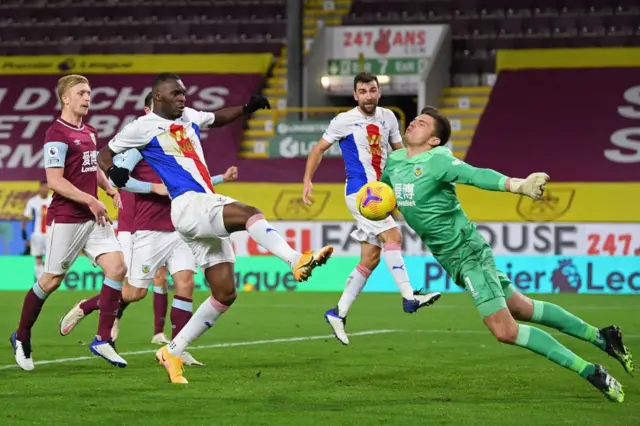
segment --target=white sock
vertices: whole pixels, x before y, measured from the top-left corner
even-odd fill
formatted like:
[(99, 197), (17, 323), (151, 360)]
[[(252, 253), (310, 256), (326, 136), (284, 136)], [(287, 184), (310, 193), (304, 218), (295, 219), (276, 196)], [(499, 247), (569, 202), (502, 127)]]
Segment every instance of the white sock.
[(157, 294), (167, 294), (166, 288), (161, 286), (155, 286), (154, 284), (153, 288), (153, 292)]
[(211, 296), (207, 300), (202, 303), (192, 317), (178, 334), (168, 345), (169, 353), (175, 356), (180, 356), (188, 345), (196, 340), (206, 331), (213, 326), (216, 321), (223, 313), (227, 311), (229, 307), (219, 302)]
[(359, 263), (349, 276), (346, 282), (345, 288), (338, 303), (338, 313), (342, 318), (346, 317), (348, 311), (353, 303), (359, 295), (364, 287), (369, 276), (371, 275), (372, 271)]
[(386, 264), (403, 298), (410, 300), (414, 300), (413, 289), (410, 283), (404, 260), (401, 253), (401, 244), (396, 242), (390, 242), (384, 244), (382, 253)]
[(246, 229), (254, 241), (287, 263), (292, 267), (297, 263), (301, 256), (301, 254), (291, 248), (288, 244), (280, 235), (265, 219), (264, 215), (260, 214), (256, 214), (249, 219), (246, 224)]

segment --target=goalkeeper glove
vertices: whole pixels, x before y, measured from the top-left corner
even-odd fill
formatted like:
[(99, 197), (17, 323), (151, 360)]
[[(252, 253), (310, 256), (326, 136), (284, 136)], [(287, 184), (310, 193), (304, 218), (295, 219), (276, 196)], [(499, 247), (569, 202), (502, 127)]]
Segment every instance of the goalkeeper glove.
[(118, 188), (122, 188), (126, 186), (126, 184), (129, 179), (129, 170), (125, 168), (118, 167), (114, 165), (114, 166), (110, 167), (107, 172), (108, 176), (112, 181)]
[(539, 173), (532, 173), (525, 179), (509, 178), (509, 192), (525, 195), (535, 200), (539, 200), (542, 196), (547, 182), (550, 178), (547, 174), (538, 172)]
[(260, 95), (252, 95), (250, 99), (247, 104), (242, 107), (243, 113), (246, 114), (250, 114), (260, 109), (271, 109), (269, 101), (264, 97)]

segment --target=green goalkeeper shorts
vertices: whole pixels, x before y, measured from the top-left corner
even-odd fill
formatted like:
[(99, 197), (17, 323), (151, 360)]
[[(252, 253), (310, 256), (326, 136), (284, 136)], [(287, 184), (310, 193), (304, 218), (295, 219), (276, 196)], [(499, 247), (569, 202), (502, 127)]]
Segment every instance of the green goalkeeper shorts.
[(490, 246), (477, 230), (465, 230), (461, 231), (465, 234), (464, 242), (453, 254), (439, 257), (438, 261), (449, 274), (458, 286), (465, 288), (469, 291), (478, 310), (483, 318), (497, 312), (502, 309), (507, 307), (506, 301), (515, 291), (508, 277), (502, 272), (497, 269), (492, 251)]

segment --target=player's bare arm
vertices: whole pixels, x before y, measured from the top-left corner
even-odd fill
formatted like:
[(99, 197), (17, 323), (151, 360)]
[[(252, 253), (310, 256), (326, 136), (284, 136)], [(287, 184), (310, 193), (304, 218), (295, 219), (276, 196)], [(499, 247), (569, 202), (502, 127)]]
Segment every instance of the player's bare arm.
[(392, 141), (391, 146), (394, 151), (397, 150), (405, 148), (402, 142), (397, 142), (393, 143)]
[(253, 95), (248, 102), (248, 103), (243, 106), (230, 107), (221, 109), (215, 112), (215, 121), (208, 127), (212, 128), (221, 127), (231, 123), (241, 117), (246, 115), (251, 114), (259, 109), (270, 109), (271, 107), (269, 101), (264, 97), (260, 95)]
[(303, 181), (303, 191), (302, 198), (304, 203), (308, 205), (312, 205), (312, 193), (313, 187), (312, 180), (315, 173), (320, 164), (324, 154), (332, 145), (322, 137), (319, 142), (314, 146), (309, 154), (307, 159)]
[(112, 187), (102, 170), (98, 169), (97, 172), (97, 176), (98, 186), (104, 190), (108, 196), (113, 199), (114, 208), (118, 209), (122, 207), (122, 205), (119, 193)]

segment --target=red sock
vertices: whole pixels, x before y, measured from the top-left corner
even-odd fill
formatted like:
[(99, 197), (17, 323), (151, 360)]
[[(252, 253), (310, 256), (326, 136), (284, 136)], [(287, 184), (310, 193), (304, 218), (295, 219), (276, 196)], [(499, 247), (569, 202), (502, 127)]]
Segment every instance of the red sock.
[(111, 340), (111, 331), (119, 310), (121, 298), (121, 292), (120, 288), (121, 284), (114, 280), (105, 277), (105, 282), (103, 283), (99, 297), (99, 310), (100, 308), (98, 329), (97, 336), (103, 341)]
[(36, 282), (33, 288), (28, 291), (25, 297), (22, 309), (21, 316), (17, 333), (17, 339), (22, 342), (31, 340), (31, 330), (37, 319), (48, 294), (44, 292)]
[(171, 312), (172, 334), (172, 338), (175, 338), (177, 335), (192, 317), (192, 299), (186, 298), (179, 296), (174, 296)]
[(82, 309), (85, 315), (89, 314), (96, 310), (98, 310), (99, 306), (98, 307), (99, 302), (100, 294), (97, 294), (97, 295), (89, 299), (88, 299), (81, 303), (79, 307)]
[(153, 307), (154, 313), (154, 335), (161, 333), (164, 331), (166, 317), (168, 305), (168, 297), (167, 293), (160, 293), (156, 292), (154, 287)]

